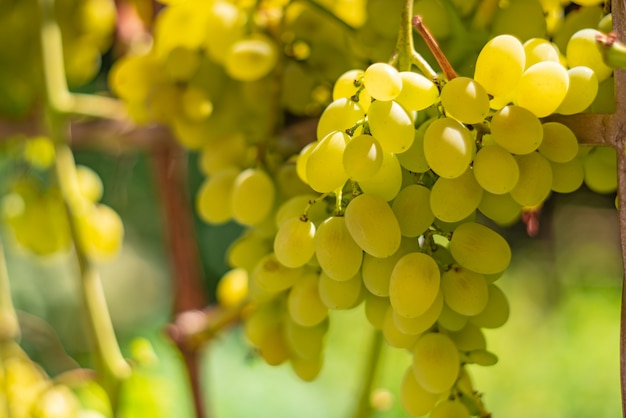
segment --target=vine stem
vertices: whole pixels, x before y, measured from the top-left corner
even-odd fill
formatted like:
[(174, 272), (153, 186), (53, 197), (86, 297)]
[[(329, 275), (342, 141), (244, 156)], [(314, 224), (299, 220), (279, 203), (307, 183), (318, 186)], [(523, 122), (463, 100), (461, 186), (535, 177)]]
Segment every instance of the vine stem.
[(61, 32), (54, 15), (54, 0), (39, 0), (41, 15), (40, 37), (47, 104), (45, 116), (48, 124), (48, 133), (55, 144), (56, 153), (55, 172), (64, 201), (71, 235), (74, 243), (74, 252), (80, 275), (80, 288), (87, 327), (94, 347), (94, 361), (103, 387), (107, 392), (115, 410), (119, 392), (122, 382), (130, 376), (131, 370), (129, 365), (123, 357), (114, 332), (99, 274), (86, 255), (79, 236), (75, 213), (72, 204), (75, 200), (75, 163), (70, 149), (66, 144), (68, 122), (65, 113), (72, 102), (65, 76)]
[(374, 384), (374, 380), (382, 351), (383, 343), (383, 336), (381, 330), (375, 330), (373, 334), (366, 366), (365, 366), (362, 380), (362, 384), (356, 409), (352, 417), (353, 418), (367, 418), (371, 416), (372, 409), (370, 399)]
[(413, 37), (413, 28), (412, 23), (414, 0), (406, 0), (403, 6), (401, 13), (400, 25), (396, 47), (396, 55), (398, 71), (410, 71), (413, 64), (426, 76), (433, 80), (437, 79), (437, 75), (430, 65), (420, 54), (415, 51)]
[(456, 72), (439, 46), (437, 42), (424, 23), (422, 17), (417, 15), (412, 18), (412, 24), (422, 37), (430, 50), (433, 54), (448, 81), (457, 77)]
[(2, 240), (0, 240), (0, 343), (19, 339), (20, 335), (20, 328), (15, 309), (11, 297), (10, 284)]

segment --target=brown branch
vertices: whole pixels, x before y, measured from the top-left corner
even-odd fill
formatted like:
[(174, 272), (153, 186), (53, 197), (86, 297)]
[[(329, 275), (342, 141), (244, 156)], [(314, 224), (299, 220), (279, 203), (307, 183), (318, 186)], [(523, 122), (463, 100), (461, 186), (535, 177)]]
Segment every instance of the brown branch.
[(433, 54), (448, 81), (457, 77), (457, 74), (449, 61), (441, 49), (433, 36), (424, 23), (422, 17), (417, 15), (412, 18), (412, 24), (424, 40), (430, 50)]
[(564, 115), (554, 114), (544, 119), (546, 121), (559, 122), (569, 127), (576, 136), (580, 144), (595, 145), (612, 145), (610, 137), (610, 126), (614, 115), (602, 114), (581, 113), (573, 115)]

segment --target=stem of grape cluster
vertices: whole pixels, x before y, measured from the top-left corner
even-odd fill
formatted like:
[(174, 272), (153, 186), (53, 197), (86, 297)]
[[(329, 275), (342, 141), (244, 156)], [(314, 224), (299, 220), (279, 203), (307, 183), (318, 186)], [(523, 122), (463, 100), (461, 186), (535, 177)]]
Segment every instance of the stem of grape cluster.
[(412, 18), (412, 24), (422, 37), (430, 50), (433, 54), (448, 81), (451, 80), (457, 76), (455, 71), (433, 36), (424, 23), (422, 17), (417, 15)]
[(361, 382), (362, 384), (356, 409), (353, 418), (366, 418), (370, 417), (372, 409), (371, 405), (370, 398), (374, 385), (374, 381), (383, 345), (383, 336), (381, 331), (375, 329), (372, 339), (369, 353)]
[(116, 406), (121, 383), (130, 375), (130, 367), (122, 355), (114, 332), (99, 275), (86, 255), (79, 236), (75, 213), (71, 203), (75, 193), (72, 175), (75, 165), (72, 153), (66, 144), (67, 118), (64, 114), (71, 110), (72, 101), (65, 77), (61, 33), (54, 12), (54, 0), (39, 0), (41, 15), (40, 39), (42, 52), (43, 69), (47, 98), (46, 116), (48, 124), (48, 134), (56, 145), (55, 174), (64, 199), (69, 227), (74, 244), (74, 251), (80, 275), (80, 283), (87, 328), (92, 338), (95, 356), (94, 360), (100, 380), (110, 399), (112, 406)]
[(19, 324), (12, 300), (11, 295), (9, 279), (3, 245), (0, 239), (0, 343), (12, 340), (17, 340), (20, 335), (20, 329)]
[(414, 0), (405, 0), (401, 13), (400, 26), (396, 48), (396, 55), (395, 57), (399, 71), (410, 71), (413, 64), (426, 76), (433, 80), (437, 78), (437, 74), (423, 57), (415, 51), (413, 39), (413, 32), (412, 21)]

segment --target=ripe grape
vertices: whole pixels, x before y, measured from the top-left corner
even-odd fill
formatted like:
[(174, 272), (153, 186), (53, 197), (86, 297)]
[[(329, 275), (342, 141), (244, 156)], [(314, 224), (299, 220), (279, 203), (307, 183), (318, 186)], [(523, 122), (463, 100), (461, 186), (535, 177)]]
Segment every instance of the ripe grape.
[(548, 61), (560, 63), (559, 53), (558, 49), (549, 40), (541, 38), (531, 38), (523, 43), (526, 58), (525, 69), (539, 62)]
[(390, 303), (393, 308), (399, 315), (411, 318), (419, 316), (425, 313), (433, 303), (439, 291), (440, 279), (441, 274), (438, 266), (432, 257), (426, 254), (418, 252), (413, 252), (403, 256), (397, 262), (392, 271), (390, 280), (389, 289)]
[(306, 160), (306, 179), (309, 185), (316, 191), (322, 193), (326, 193), (331, 192), (343, 186), (348, 179), (348, 175), (345, 170), (343, 164), (343, 154), (350, 137), (345, 132), (335, 131), (330, 133), (326, 136), (314, 147)]
[(402, 235), (406, 237), (417, 237), (426, 231), (434, 220), (434, 215), (430, 207), (430, 197), (431, 191), (427, 188), (423, 186), (415, 184), (411, 184), (402, 189), (398, 194), (394, 200), (391, 207), (398, 221)]
[(331, 278), (322, 270), (319, 280), (319, 290), (320, 298), (327, 307), (334, 310), (348, 309), (352, 308), (361, 301), (362, 289), (362, 280), (361, 275), (357, 273), (355, 276), (348, 280), (337, 281)]
[(477, 315), (469, 317), (469, 321), (476, 326), (484, 328), (497, 328), (503, 325), (508, 320), (509, 314), (509, 306), (508, 301), (501, 289), (494, 284), (489, 284), (488, 289), (488, 299), (487, 304), (483, 310)]
[(238, 222), (245, 225), (252, 225), (260, 223), (269, 216), (271, 211), (274, 206), (275, 193), (275, 186), (270, 176), (264, 170), (256, 168), (249, 168), (238, 174), (232, 187), (232, 193), (230, 199), (230, 203), (232, 208), (233, 218)]
[(371, 103), (368, 111), (367, 118), (371, 133), (379, 142), (382, 148), (387, 152), (400, 153), (409, 149), (413, 141), (414, 135), (414, 130), (413, 121), (407, 112), (401, 105), (394, 101), (382, 101), (378, 100)]
[(411, 415), (416, 417), (424, 415), (431, 411), (439, 398), (439, 396), (424, 389), (418, 382), (411, 367), (404, 374), (400, 388), (400, 399), (403, 407)]
[(274, 252), (278, 261), (284, 265), (291, 268), (301, 267), (311, 259), (315, 253), (315, 225), (309, 220), (304, 221), (296, 217), (283, 222), (278, 229), (277, 233), (274, 240)]
[(452, 387), (458, 376), (460, 369), (460, 357), (456, 346), (452, 340), (446, 335), (439, 333), (432, 332), (423, 335), (417, 342), (413, 349), (413, 370), (418, 384), (428, 391), (435, 394), (440, 394), (447, 391)]
[(610, 193), (615, 191), (617, 187), (617, 163), (616, 150), (608, 146), (599, 146), (593, 148), (584, 159), (584, 182), (591, 190), (597, 193)]
[(505, 106), (493, 115), (490, 125), (491, 131), (491, 138), (499, 145), (508, 151), (514, 154), (527, 154), (532, 152), (538, 148), (543, 138), (543, 131), (540, 120), (530, 111), (524, 107), (512, 105), (513, 106)]
[(459, 331), (467, 325), (468, 321), (468, 317), (457, 312), (453, 310), (444, 303), (441, 310), (439, 317), (437, 321), (438, 326), (444, 328), (449, 331)]
[(483, 190), (475, 178), (472, 169), (468, 168), (461, 176), (451, 179), (443, 178), (439, 178), (434, 185), (430, 194), (430, 205), (432, 212), (436, 218), (442, 221), (451, 223), (460, 221), (471, 215), (475, 211), (479, 204), (483, 193)]
[(380, 297), (373, 294), (369, 292), (366, 292), (365, 297), (365, 310), (366, 318), (371, 325), (376, 329), (381, 330), (383, 327), (385, 317), (387, 310), (390, 306), (388, 297)]
[(285, 266), (279, 262), (274, 253), (269, 253), (262, 257), (255, 266), (252, 274), (252, 278), (261, 290), (270, 293), (276, 293), (288, 289), (302, 277), (304, 272), (303, 268), (290, 268)]
[(441, 92), (441, 103), (445, 110), (447, 116), (466, 124), (473, 124), (482, 123), (489, 111), (489, 98), (485, 89), (476, 81), (467, 77), (456, 77), (445, 84)]
[(351, 139), (347, 144), (343, 154), (343, 165), (348, 176), (353, 180), (358, 182), (363, 180), (367, 180), (373, 177), (379, 170), (383, 162), (383, 151), (381, 145), (375, 137), (365, 134), (361, 134)]
[(514, 103), (529, 110), (538, 117), (545, 117), (555, 112), (564, 99), (568, 91), (569, 79), (567, 70), (559, 63), (547, 61), (543, 61), (533, 65), (525, 70), (519, 82), (517, 95)]
[(612, 73), (613, 69), (605, 64), (600, 50), (598, 47), (596, 38), (600, 33), (597, 29), (586, 28), (578, 31), (572, 36), (567, 44), (566, 53), (567, 63), (570, 68), (581, 66), (586, 66), (593, 70), (599, 82), (606, 80)]
[(284, 326), (283, 330), (286, 341), (292, 354), (304, 359), (312, 359), (319, 358), (322, 354), (324, 338), (328, 330), (329, 324), (328, 320), (324, 321), (319, 324), (310, 327), (300, 325), (287, 316), (284, 321)]
[(516, 202), (523, 206), (534, 206), (543, 202), (549, 195), (552, 184), (552, 173), (550, 163), (538, 152), (534, 152), (526, 155), (516, 155), (515, 158), (518, 164), (520, 172), (519, 180), (517, 184), (511, 192), (511, 195)]
[(406, 170), (417, 173), (422, 173), (428, 171), (430, 167), (424, 153), (424, 138), (425, 130), (431, 122), (424, 122), (415, 132), (413, 142), (407, 151), (405, 151), (396, 155), (400, 163)]
[(365, 118), (365, 113), (360, 104), (353, 101), (349, 98), (340, 98), (330, 103), (324, 110), (319, 119), (316, 132), (317, 138), (320, 141), (329, 134), (336, 131), (344, 131), (353, 127), (360, 121)]
[(350, 280), (357, 274), (361, 267), (363, 256), (363, 252), (351, 236), (346, 225), (346, 221), (344, 217), (333, 216), (328, 218), (320, 224), (317, 230), (315, 238), (315, 254), (322, 270), (331, 278), (338, 281)]
[(244, 300), (248, 293), (248, 272), (242, 268), (234, 268), (223, 275), (217, 285), (216, 292), (216, 297), (220, 305), (226, 308), (231, 308), (236, 306)]
[(363, 81), (365, 88), (372, 97), (379, 101), (389, 101), (394, 99), (399, 95), (402, 88), (402, 79), (396, 69), (391, 65), (384, 63), (373, 63), (364, 71)]
[(429, 418), (469, 418), (471, 417), (470, 413), (467, 408), (462, 402), (458, 400), (446, 399), (436, 405), (433, 409)]
[(576, 158), (566, 163), (558, 163), (550, 162), (552, 173), (552, 190), (559, 193), (570, 193), (578, 190), (584, 181), (584, 171), (583, 164), (580, 158)]
[(428, 330), (437, 320), (443, 307), (444, 301), (443, 295), (440, 291), (431, 306), (422, 314), (416, 317), (410, 318), (400, 315), (393, 309), (393, 319), (398, 330), (406, 334), (418, 335)]
[(400, 93), (394, 100), (401, 105), (408, 111), (420, 111), (436, 103), (439, 98), (439, 91), (434, 83), (421, 74), (409, 71), (403, 71), (399, 73), (402, 80), (402, 89)]
[(395, 154), (383, 151), (381, 166), (376, 175), (368, 179), (360, 181), (359, 185), (363, 192), (380, 197), (386, 201), (390, 201), (394, 199), (400, 190), (402, 185), (402, 170), (399, 162)]
[(594, 71), (588, 67), (584, 66), (579, 66), (568, 69), (569, 84), (567, 93), (562, 102), (556, 110), (556, 113), (568, 115), (584, 112), (594, 101), (598, 92), (599, 86), (598, 79)]
[(398, 329), (393, 319), (393, 309), (390, 305), (387, 310), (384, 318), (382, 332), (384, 338), (388, 345), (397, 348), (402, 348), (407, 349), (413, 347), (419, 338), (419, 334), (407, 334)]
[(510, 153), (498, 145), (494, 144), (484, 146), (478, 151), (474, 159), (473, 166), (473, 173), (479, 185), (488, 192), (495, 194), (502, 194), (510, 192), (515, 186), (519, 179), (519, 168), (516, 161)]
[(439, 176), (446, 178), (454, 178), (463, 174), (466, 170), (472, 160), (475, 148), (474, 141), (470, 132), (466, 127), (454, 119), (448, 118), (442, 118), (434, 121), (427, 127), (424, 136), (424, 154), (429, 165)]
[(486, 217), (503, 226), (508, 226), (518, 221), (521, 215), (521, 206), (513, 199), (509, 193), (498, 195), (485, 191), (483, 194), (480, 202), (478, 208)]
[(521, 77), (525, 67), (525, 54), (523, 45), (515, 36), (509, 35), (498, 35), (487, 42), (480, 52), (476, 62), (474, 75), (474, 79), (483, 86), (488, 93), (495, 97), (509, 95), (516, 87)]
[(558, 163), (565, 163), (574, 159), (578, 153), (578, 141), (574, 133), (567, 126), (557, 122), (547, 122), (542, 125), (543, 131), (543, 139), (541, 144), (538, 149), (541, 154), (549, 160)]
[(410, 252), (416, 252), (420, 250), (419, 244), (416, 239), (402, 238), (401, 243), (398, 249), (395, 253), (388, 257), (383, 258), (375, 257), (366, 253), (364, 254), (362, 266), (362, 275), (364, 283), (367, 288), (373, 295), (385, 297), (389, 295), (389, 283), (391, 278), (391, 274), (398, 260)]
[(474, 222), (468, 222), (462, 224), (456, 228), (452, 236), (449, 247), (453, 257), (462, 266), (477, 273), (486, 274), (494, 274), (505, 270), (509, 265), (511, 258), (511, 250), (505, 239), (495, 231), (481, 224)]
[(328, 317), (328, 308), (321, 300), (318, 287), (319, 283), (319, 278), (317, 274), (311, 273), (307, 273), (294, 283), (289, 292), (287, 299), (287, 306), (289, 315), (294, 321), (300, 325), (309, 327), (318, 325)]
[(458, 266), (456, 266), (445, 272), (441, 278), (441, 289), (444, 296), (445, 302), (450, 308), (463, 315), (471, 316), (480, 313), (486, 306), (488, 295), (487, 281), (483, 275), (471, 271)]
[[(460, 351), (484, 350), (486, 347), (486, 339), (481, 329), (477, 326), (471, 323), (467, 323), (461, 330), (455, 331), (450, 333), (450, 336)], [(484, 289), (488, 289), (486, 285)]]

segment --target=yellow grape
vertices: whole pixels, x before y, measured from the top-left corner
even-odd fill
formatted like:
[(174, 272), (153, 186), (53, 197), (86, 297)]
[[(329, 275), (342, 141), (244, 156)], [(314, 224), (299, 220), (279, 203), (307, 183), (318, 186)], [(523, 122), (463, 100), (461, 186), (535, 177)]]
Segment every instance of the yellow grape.
[(298, 176), (304, 183), (309, 184), (307, 176), (307, 169), (306, 169), (310, 155), (319, 143), (319, 141), (315, 141), (308, 144), (303, 147), (298, 155), (296, 162), (296, 171)]
[(355, 276), (348, 280), (339, 281), (330, 278), (323, 270), (319, 278), (319, 293), (321, 301), (330, 309), (336, 310), (349, 309), (355, 307), (361, 301), (362, 285), (362, 280), (361, 275), (357, 273)]
[(398, 329), (394, 322), (393, 315), (394, 311), (392, 307), (388, 307), (387, 311), (384, 318), (382, 330), (383, 336), (387, 344), (395, 348), (401, 348), (408, 349), (414, 346), (419, 338), (419, 334), (407, 334)]
[(408, 368), (403, 377), (400, 388), (400, 400), (405, 410), (414, 417), (423, 416), (432, 410), (439, 398), (439, 396), (430, 392), (425, 390), (417, 381), (413, 372), (412, 368)]
[(584, 169), (580, 158), (576, 158), (566, 163), (558, 163), (550, 162), (552, 173), (552, 190), (559, 193), (570, 193), (578, 190), (584, 181)]
[(545, 117), (555, 112), (564, 99), (568, 91), (569, 79), (567, 71), (560, 63), (545, 61), (533, 65), (524, 71), (518, 86), (518, 92), (514, 103), (529, 110), (538, 117)]
[(475, 69), (474, 79), (484, 87), (487, 92), (493, 96), (505, 96), (511, 93), (516, 87), (523, 73), (525, 64), (525, 54), (523, 45), (517, 38), (511, 35), (498, 35), (485, 44), (478, 56)]
[(78, 235), (82, 246), (87, 256), (95, 260), (110, 260), (118, 254), (122, 246), (124, 235), (124, 226), (118, 213), (108, 206), (103, 204), (97, 204), (92, 206), (84, 212), (77, 215), (76, 219), (77, 223)]
[(583, 112), (593, 103), (599, 89), (598, 79), (595, 73), (591, 68), (584, 66), (578, 66), (566, 70), (568, 71), (569, 83), (568, 90), (564, 99), (556, 110), (557, 113), (569, 115)]
[(477, 364), (483, 366), (490, 366), (494, 365), (499, 361), (496, 355), (484, 349), (480, 349), (471, 351), (467, 354), (468, 363)]
[[(363, 70), (353, 69), (342, 74), (335, 82), (333, 86), (332, 99), (337, 100), (341, 98), (352, 98), (356, 93), (359, 88), (355, 84), (358, 80), (362, 80), (364, 72)], [(367, 112), (372, 99), (370, 94), (364, 89), (362, 89), (359, 94), (359, 98), (358, 102), (363, 109), (363, 110)]]
[(511, 192), (511, 195), (516, 202), (523, 206), (534, 206), (543, 202), (548, 196), (550, 192), (552, 184), (552, 174), (551, 167), (547, 159), (542, 156), (539, 152), (534, 152), (526, 155), (516, 155), (515, 158), (518, 164), (520, 171), (520, 177), (518, 182)]
[(578, 153), (578, 141), (574, 133), (566, 125), (556, 122), (547, 122), (542, 125), (543, 131), (543, 139), (541, 144), (538, 149), (540, 153), (550, 161), (560, 163), (565, 163), (574, 159)]
[(213, 111), (213, 104), (202, 89), (191, 86), (188, 86), (182, 93), (180, 96), (180, 100), (185, 116), (194, 121), (200, 121), (209, 117)]
[(390, 256), (399, 248), (401, 240), (400, 228), (397, 220), (391, 208), (385, 200), (377, 196), (364, 193), (357, 196), (349, 203), (345, 211), (345, 219), (347, 228), (355, 242), (366, 252), (373, 256), (382, 258)]
[(394, 309), (393, 314), (393, 319), (396, 326), (401, 332), (414, 335), (420, 334), (428, 330), (437, 320), (443, 307), (444, 301), (443, 294), (439, 292), (433, 303), (423, 314), (413, 318), (408, 318), (399, 314)]
[(487, 282), (484, 276), (456, 265), (441, 276), (441, 289), (443, 293), (446, 304), (452, 309), (461, 314), (469, 316), (478, 314), (484, 309), (487, 303), (488, 293)]
[(479, 314), (469, 317), (469, 321), (476, 326), (484, 328), (497, 328), (503, 325), (508, 320), (509, 314), (509, 306), (507, 298), (499, 287), (492, 283), (488, 287), (489, 292), (487, 305), (485, 307)]
[(379, 170), (383, 162), (383, 150), (376, 138), (367, 134), (361, 134), (351, 139), (346, 146), (343, 155), (343, 165), (348, 176), (353, 180), (358, 182), (372, 178)]
[(412, 118), (402, 106), (394, 101), (380, 101), (378, 100), (371, 103), (368, 111), (367, 118), (371, 133), (379, 142), (384, 151), (396, 153), (401, 153), (409, 149), (414, 139), (414, 127)]
[(388, 101), (392, 100), (398, 96), (402, 88), (402, 79), (396, 69), (391, 65), (384, 63), (373, 63), (364, 71), (363, 81), (365, 88), (372, 97), (379, 101)]
[(292, 355), (289, 359), (291, 367), (299, 378), (306, 382), (310, 382), (316, 379), (320, 372), (323, 366), (323, 359), (321, 356), (316, 358), (308, 359), (301, 358), (297, 356)]
[(606, 80), (612, 74), (613, 69), (605, 64), (601, 51), (597, 44), (596, 37), (601, 34), (598, 30), (590, 28), (586, 28), (580, 30), (573, 34), (567, 44), (566, 52), (567, 63), (570, 68), (581, 66), (586, 66), (593, 70), (599, 82)]
[(431, 225), (435, 217), (430, 207), (430, 197), (431, 191), (422, 185), (412, 184), (403, 188), (398, 194), (394, 200), (391, 207), (398, 221), (402, 235), (406, 237), (416, 237), (424, 233)]
[(86, 198), (89, 202), (94, 203), (98, 202), (102, 198), (103, 192), (103, 183), (97, 173), (87, 166), (77, 165), (76, 168), (76, 176), (79, 192), (82, 197)]
[(472, 169), (468, 168), (462, 175), (452, 179), (444, 178), (439, 178), (434, 185), (430, 194), (430, 205), (432, 212), (436, 218), (446, 222), (457, 222), (462, 220), (469, 216), (475, 211), (479, 204), (484, 191), (476, 180)]
[(521, 206), (508, 193), (499, 195), (493, 194), (485, 191), (482, 197), (478, 207), (481, 213), (498, 224), (504, 226), (508, 226), (513, 224), (518, 221), (521, 215)]
[(306, 164), (306, 178), (309, 185), (316, 191), (322, 193), (326, 193), (331, 192), (343, 186), (348, 179), (348, 175), (345, 170), (343, 164), (343, 153), (350, 138), (345, 132), (335, 131), (324, 137), (313, 149), (309, 155)]
[(520, 106), (511, 105), (513, 106), (505, 106), (493, 115), (490, 126), (491, 130), (491, 138), (499, 145), (508, 151), (514, 154), (527, 154), (532, 152), (539, 147), (543, 138), (543, 131), (540, 120), (530, 111)]
[(274, 253), (270, 253), (262, 257), (257, 263), (252, 274), (252, 278), (258, 285), (261, 290), (271, 293), (279, 292), (289, 288), (295, 283), (300, 280), (304, 272), (303, 268), (290, 268), (285, 266), (279, 262)]
[(449, 246), (450, 251), (455, 260), (462, 266), (477, 273), (486, 274), (494, 274), (505, 270), (509, 265), (511, 258), (511, 250), (505, 239), (498, 233), (486, 226), (475, 222), (466, 222), (457, 227), (453, 233)]
[(467, 408), (462, 402), (458, 400), (446, 399), (434, 406), (429, 418), (471, 418), (470, 413)]
[(233, 166), (239, 166), (244, 162), (249, 150), (245, 136), (241, 133), (234, 133), (236, 134), (220, 136), (211, 141), (207, 142), (201, 150), (199, 160), (199, 167), (202, 172), (207, 175), (211, 175), (220, 170)]
[(419, 244), (417, 240), (402, 237), (400, 246), (397, 251), (389, 257), (381, 258), (365, 253), (363, 258), (362, 269), (362, 275), (364, 283), (367, 288), (372, 294), (385, 297), (389, 295), (389, 284), (392, 270), (399, 259), (411, 252), (415, 252), (420, 250)]
[(436, 394), (441, 394), (451, 389), (459, 374), (460, 368), (460, 357), (456, 346), (452, 340), (447, 335), (432, 332), (422, 335), (413, 348), (413, 358), (412, 369), (416, 379), (417, 383), (429, 392)]
[(268, 254), (272, 251), (272, 241), (258, 232), (252, 229), (247, 231), (233, 242), (228, 249), (227, 254), (227, 262), (230, 267), (235, 268), (240, 267), (246, 269), (250, 274), (259, 260), (264, 256)]
[(490, 108), (488, 95), (485, 89), (476, 81), (468, 77), (456, 77), (444, 85), (441, 92), (441, 104), (444, 108), (447, 116), (466, 124), (473, 124), (482, 123), (488, 113)]
[(196, 198), (196, 209), (200, 218), (206, 222), (216, 224), (224, 223), (231, 219), (233, 214), (231, 199), (236, 178), (239, 174), (239, 170), (233, 167), (231, 167), (216, 172), (212, 175), (201, 185)]
[(401, 257), (394, 267), (391, 276), (389, 287), (389, 293), (391, 306), (399, 315), (410, 318), (418, 317), (423, 314), (430, 308), (437, 296), (439, 289), (441, 273), (437, 264), (432, 257), (426, 254), (418, 252), (412, 252)]
[(293, 268), (299, 267), (304, 265), (312, 258), (315, 253), (315, 225), (309, 220), (303, 221), (297, 216), (283, 222), (279, 228), (274, 240), (274, 252), (279, 262), (288, 267)]
[(615, 148), (608, 146), (597, 146), (592, 149), (584, 159), (584, 182), (591, 190), (597, 193), (611, 193), (615, 191), (618, 185), (617, 178), (617, 160)]
[(438, 326), (444, 328), (449, 331), (459, 331), (467, 325), (468, 321), (468, 317), (457, 312), (453, 310), (444, 303), (437, 321)]
[(262, 358), (270, 365), (277, 366), (289, 360), (290, 356), (289, 348), (283, 335), (281, 327), (275, 327), (277, 328), (270, 329), (263, 337), (258, 345), (258, 351)]
[(400, 93), (394, 100), (401, 105), (408, 111), (417, 111), (425, 109), (438, 101), (439, 97), (439, 91), (437, 87), (431, 80), (420, 74), (409, 71), (403, 71), (399, 73), (402, 80), (402, 88)]
[(486, 339), (481, 329), (477, 326), (469, 322), (461, 329), (450, 333), (450, 336), (460, 351), (484, 350), (486, 347)]
[(323, 302), (320, 297), (318, 288), (319, 282), (319, 278), (317, 274), (313, 273), (306, 273), (298, 280), (294, 284), (291, 288), (287, 298), (287, 305), (289, 316), (297, 323), (303, 326), (314, 326), (319, 324), (328, 317), (328, 308)]
[(299, 325), (288, 316), (285, 318), (284, 329), (285, 339), (292, 353), (297, 356), (304, 359), (312, 359), (320, 357), (322, 353), (324, 338), (327, 332), (329, 320), (311, 327)]
[(176, 46), (167, 55), (164, 66), (168, 75), (172, 80), (179, 81), (186, 81), (193, 77), (193, 76), (198, 69), (200, 64), (200, 55), (197, 50), (192, 49), (181, 46)]
[(519, 168), (516, 161), (508, 151), (498, 145), (484, 145), (477, 153), (474, 159), (473, 166), (473, 173), (479, 185), (488, 192), (495, 194), (502, 194), (510, 192), (515, 186), (519, 179)]
[(422, 123), (415, 133), (413, 142), (408, 150), (402, 153), (396, 155), (402, 167), (409, 171), (417, 173), (422, 173), (428, 171), (430, 167), (424, 153), (424, 140), (425, 130), (434, 119), (429, 120), (429, 121)]
[(394, 199), (400, 190), (402, 185), (402, 169), (396, 155), (390, 152), (383, 151), (382, 156), (382, 164), (376, 175), (368, 179), (360, 181), (359, 185), (363, 192), (372, 195), (380, 197), (386, 201), (390, 201)]
[(429, 165), (438, 175), (444, 178), (454, 178), (460, 176), (465, 172), (473, 158), (475, 148), (474, 141), (470, 132), (466, 127), (454, 119), (448, 118), (442, 118), (434, 121), (427, 127), (424, 136), (424, 154)]
[(220, 0), (212, 2), (207, 21), (203, 29), (206, 31), (206, 40), (204, 45), (209, 56), (216, 62), (222, 64), (225, 62), (231, 47), (236, 41), (244, 37), (246, 25), (246, 16), (244, 10), (227, 1)]
[(329, 134), (336, 131), (344, 131), (353, 127), (360, 121), (365, 118), (365, 112), (361, 105), (353, 101), (349, 98), (339, 98), (328, 105), (322, 113), (318, 122), (316, 133), (317, 140), (321, 140)]
[(365, 310), (366, 318), (371, 325), (376, 329), (381, 330), (383, 327), (384, 320), (387, 310), (390, 306), (388, 297), (380, 297), (373, 294), (369, 292), (365, 292)]
[(269, 216), (271, 211), (274, 206), (275, 193), (275, 186), (272, 179), (264, 170), (256, 168), (249, 168), (239, 173), (235, 180), (230, 201), (233, 213), (233, 218), (238, 222), (245, 225), (251, 225), (258, 224)]
[(260, 79), (269, 74), (276, 65), (278, 58), (278, 50), (273, 40), (266, 36), (261, 34), (256, 34), (253, 36), (233, 43), (225, 58), (225, 69), (228, 75), (236, 80), (243, 81), (252, 81)]
[(240, 304), (246, 297), (248, 293), (248, 272), (242, 268), (234, 268), (223, 275), (217, 285), (216, 292), (216, 297), (220, 305), (226, 308), (231, 308)]
[(346, 221), (344, 217), (333, 216), (328, 218), (320, 224), (317, 230), (315, 238), (315, 254), (322, 270), (331, 278), (339, 281), (350, 280), (357, 274), (361, 267), (363, 256), (363, 251), (353, 239), (346, 225)]
[(545, 61), (560, 62), (559, 52), (555, 45), (546, 39), (540, 38), (531, 38), (524, 42), (523, 46), (524, 48), (526, 58), (525, 65), (525, 69), (539, 62)]

